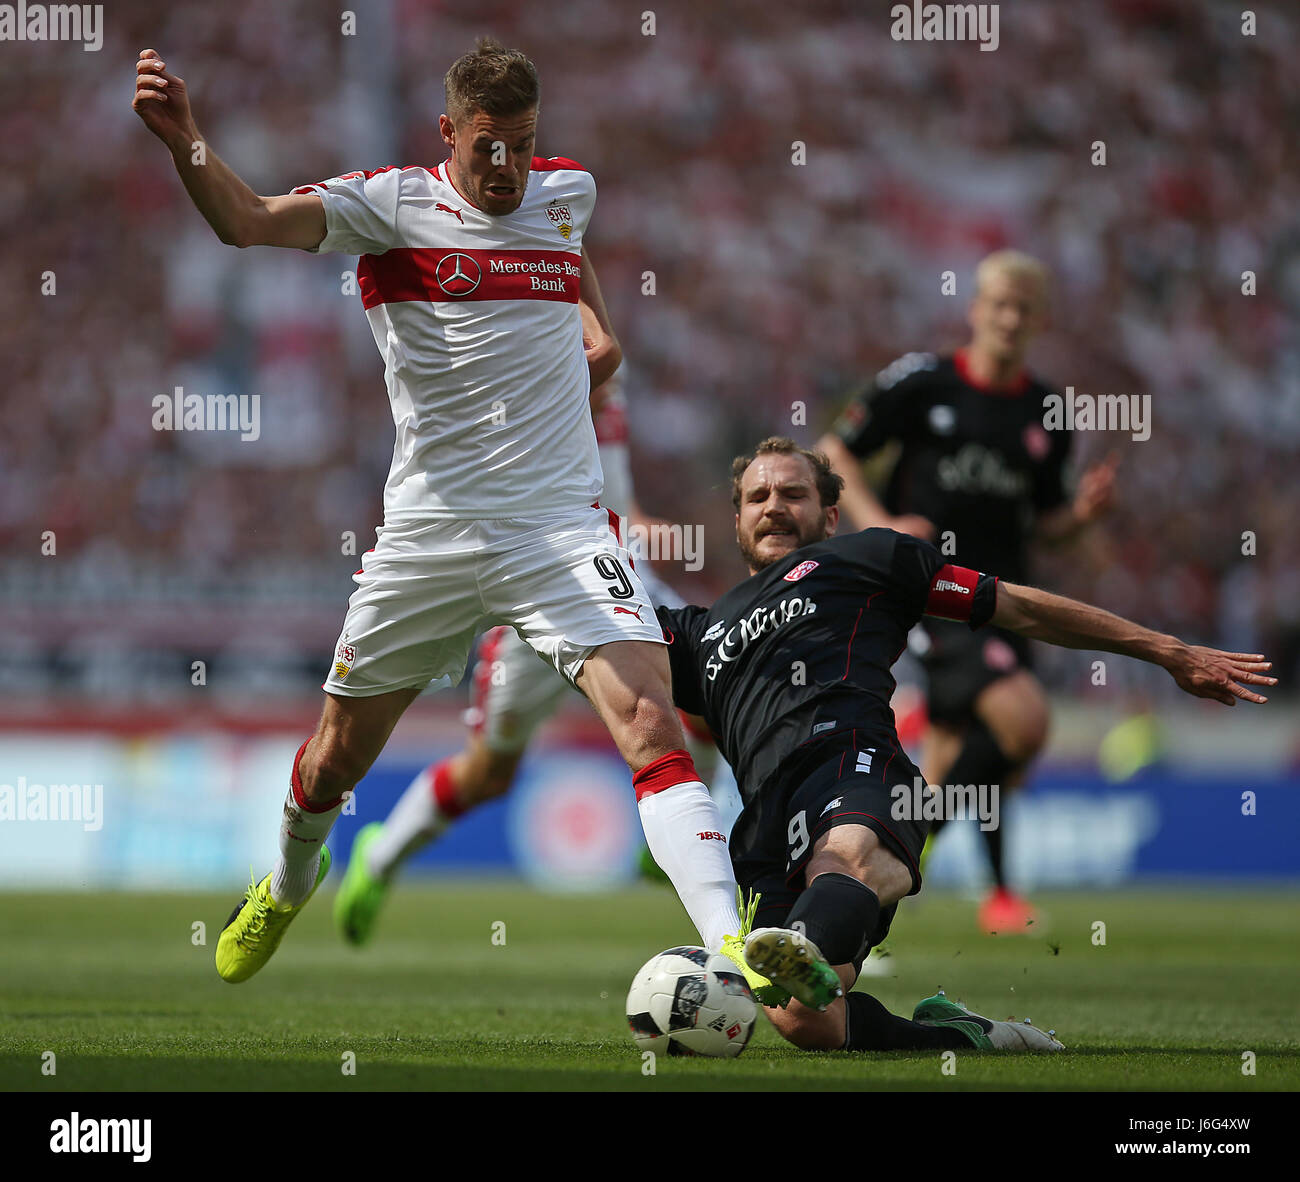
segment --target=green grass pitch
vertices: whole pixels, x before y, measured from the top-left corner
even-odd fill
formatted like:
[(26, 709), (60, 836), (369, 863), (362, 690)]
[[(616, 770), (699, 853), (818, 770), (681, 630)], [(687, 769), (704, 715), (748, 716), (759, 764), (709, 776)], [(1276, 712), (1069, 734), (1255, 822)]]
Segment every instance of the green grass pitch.
[[(1180, 891), (1039, 895), (1045, 919), (1037, 936), (994, 939), (977, 934), (969, 899), (930, 893), (902, 904), (889, 945), (888, 975), (861, 983), (893, 1010), (904, 1014), (939, 985), (990, 1017), (1025, 1016), (1057, 1031), (1069, 1052), (1055, 1056), (958, 1055), (955, 1074), (944, 1075), (938, 1054), (806, 1054), (785, 1045), (763, 1019), (744, 1055), (734, 1062), (660, 1058), (649, 1076), (626, 1030), (623, 1001), (633, 973), (654, 951), (693, 940), (689, 923), (668, 890), (647, 886), (599, 897), (544, 896), (521, 884), (461, 881), (397, 889), (371, 946), (359, 951), (343, 945), (332, 928), (329, 887), (296, 922), (271, 964), (250, 982), (230, 987), (214, 974), (214, 941), (238, 894), (8, 894), (0, 897), (0, 1089), (35, 1092), (69, 1090), (766, 1089), (1293, 1090), (1300, 1086), (1300, 1030), (1294, 1021), (1300, 915), (1291, 893)], [(1242, 1075), (1245, 1051), (1256, 1054), (1256, 1075)], [(46, 1051), (54, 1051), (55, 1075), (41, 1073)], [(194, 943), (194, 922), (206, 923), (206, 944)], [(1105, 924), (1105, 946), (1093, 944), (1097, 921)], [(355, 1074), (343, 1072), (348, 1052), (355, 1056)]]

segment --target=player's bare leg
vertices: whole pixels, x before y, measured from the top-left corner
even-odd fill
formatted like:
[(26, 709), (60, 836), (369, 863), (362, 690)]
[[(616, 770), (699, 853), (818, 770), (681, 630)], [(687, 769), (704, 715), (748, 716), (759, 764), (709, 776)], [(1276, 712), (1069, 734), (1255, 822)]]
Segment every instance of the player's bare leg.
[(383, 749), (402, 714), (421, 691), (418, 687), (365, 697), (344, 697), (328, 693), (316, 731), (300, 751), (296, 769), (305, 799), (312, 809), (336, 801), (362, 779)]
[(1042, 685), (1033, 674), (1023, 669), (998, 679), (981, 691), (974, 702), (974, 713), (990, 730), (1005, 758), (1015, 767), (1023, 767), (1038, 756), (1046, 742), (1050, 728), (1050, 708)]
[(642, 641), (616, 641), (599, 646), (585, 660), (575, 682), (592, 703), (632, 771), (640, 815), (651, 854), (670, 879), (707, 948), (717, 951), (726, 935), (738, 933), (741, 926), (736, 904), (736, 886), (719, 810), (699, 777), (688, 751), (683, 727), (672, 702), (668, 656), (664, 646)]
[(359, 945), (368, 941), (398, 870), (406, 860), (439, 837), (452, 821), (480, 805), (507, 793), (518, 769), (524, 749), (498, 750), (490, 746), (479, 733), (470, 732), (461, 751), (424, 769), (407, 788), (384, 822), (366, 825), (356, 834), (346, 874), (334, 899), (335, 924), (347, 942)]
[[(804, 874), (807, 886), (782, 929), (758, 929), (746, 944), (747, 956), (765, 958), (754, 966), (797, 994), (784, 1010), (769, 1007), (767, 1013), (781, 1034), (801, 1049), (839, 1049), (845, 1045), (847, 1005), (844, 996), (833, 999), (823, 1010), (798, 1000), (799, 980), (782, 980), (789, 973), (799, 977), (807, 970), (807, 952), (833, 966), (845, 995), (858, 977), (853, 962), (874, 929), (880, 909), (898, 901), (909, 892), (913, 883), (909, 869), (866, 826), (851, 824), (833, 827), (817, 839)], [(793, 931), (795, 939), (778, 933)]]
[[(1023, 783), (1030, 763), (1044, 747), (1050, 726), (1050, 712), (1045, 693), (1035, 676), (1022, 668), (987, 685), (974, 700), (972, 724), (960, 731), (936, 722), (927, 737), (922, 765), (929, 783), (996, 784), (1002, 800)], [(980, 924), (987, 932), (1021, 932), (1035, 919), (1034, 909), (1008, 886), (1004, 865), (1002, 824), (983, 832), (996, 886), (980, 908)], [(932, 827), (932, 838), (945, 821), (940, 820)]]
[(310, 899), (328, 871), (329, 859), (324, 843), (343, 806), (343, 798), (367, 772), (386, 743), (399, 717), (420, 690), (408, 689), (370, 697), (343, 698), (329, 693), (316, 731), (296, 754), (280, 829), (280, 856), (272, 873), (250, 887), (226, 923), (217, 944), (216, 961), (219, 974), (230, 983), (242, 982), (260, 970), (276, 949), (288, 925)]
[[(506, 794), (516, 776), (525, 748), (504, 750), (491, 747), (480, 734), (469, 732), (462, 750), (424, 769), (403, 794), (385, 822), (372, 828), (384, 832), (376, 834), (368, 854), (368, 872), (378, 878), (389, 879), (408, 858), (441, 835), (452, 821), (483, 804)], [(358, 843), (372, 826), (366, 826), (358, 836)]]
[(947, 771), (954, 763), (961, 750), (963, 734), (961, 730), (945, 723), (931, 721), (927, 727), (921, 744), (920, 765), (926, 784), (942, 784)]

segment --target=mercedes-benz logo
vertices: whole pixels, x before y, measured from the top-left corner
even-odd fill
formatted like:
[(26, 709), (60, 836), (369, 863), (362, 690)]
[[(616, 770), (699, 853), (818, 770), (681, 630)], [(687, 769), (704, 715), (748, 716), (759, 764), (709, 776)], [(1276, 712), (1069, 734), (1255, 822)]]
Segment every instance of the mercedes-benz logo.
[(460, 252), (447, 254), (439, 261), (435, 273), (435, 278), (440, 288), (449, 296), (462, 297), (472, 293), (478, 287), (481, 280), (481, 268), (472, 256)]

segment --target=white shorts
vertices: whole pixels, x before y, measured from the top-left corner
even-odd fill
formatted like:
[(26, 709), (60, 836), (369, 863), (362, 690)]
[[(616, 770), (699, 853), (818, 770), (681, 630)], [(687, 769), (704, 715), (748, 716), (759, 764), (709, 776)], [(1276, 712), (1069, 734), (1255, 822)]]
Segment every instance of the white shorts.
[(626, 640), (664, 643), (662, 630), (626, 547), (623, 521), (609, 510), (594, 506), (538, 518), (499, 520), (434, 520), (386, 524), (379, 530), (375, 549), (365, 555), (324, 690), (340, 696), (369, 696), (426, 685), (440, 677), (455, 683), (463, 675), (475, 635), (486, 624), (511, 624), (535, 652), (572, 683), (592, 650), (606, 643)]
[[(480, 640), (471, 677), (470, 704), (463, 719), (491, 751), (506, 753), (523, 751), (540, 725), (549, 718), (572, 692), (567, 682), (508, 626), (496, 626), (483, 635)], [(638, 573), (653, 605), (684, 606), (684, 602), (674, 590), (643, 567)]]

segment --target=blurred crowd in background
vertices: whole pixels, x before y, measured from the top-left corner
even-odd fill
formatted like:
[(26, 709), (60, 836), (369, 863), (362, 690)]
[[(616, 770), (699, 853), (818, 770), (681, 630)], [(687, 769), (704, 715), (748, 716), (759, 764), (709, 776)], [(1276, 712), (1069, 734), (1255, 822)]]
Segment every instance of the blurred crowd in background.
[[(203, 654), (232, 695), (313, 690), (323, 675), (360, 554), (372, 545), (394, 435), (379, 357), (347, 275), (355, 258), (221, 246), (187, 199), (164, 149), (130, 111), (137, 51), (152, 45), (188, 83), (197, 120), (211, 147), (263, 194), (350, 170), (445, 159), (437, 127), (444, 70), (485, 31), (531, 54), (542, 74), (539, 154), (573, 156), (595, 173), (599, 196), (587, 243), (624, 350), (637, 498), (657, 518), (704, 526), (705, 568), (661, 563), (659, 572), (688, 596), (706, 602), (741, 576), (731, 525), (729, 459), (769, 433), (816, 441), (851, 388), (904, 352), (960, 346), (974, 265), (988, 251), (1011, 245), (1038, 255), (1054, 272), (1052, 326), (1031, 351), (1032, 367), (1049, 386), (1152, 397), (1150, 439), (1095, 433), (1075, 441), (1080, 463), (1120, 451), (1119, 505), (1088, 546), (1041, 562), (1042, 582), (1194, 640), (1273, 655), (1293, 685), (1300, 668), (1300, 179), (1295, 150), (1300, 94), (1293, 58), (1300, 11), (1257, 4), (1258, 36), (1242, 36), (1240, 9), (1183, 0), (1001, 4), (1000, 47), (891, 41), (887, 5), (597, 2), (358, 3), (356, 35), (343, 35), (338, 10), (302, 1), (106, 5), (104, 49), (33, 43), (0, 45), (0, 356), (0, 614), (10, 620), (0, 655), (0, 694), (89, 693), (124, 701), (165, 695), (190, 681), (190, 657)], [(180, 387), (189, 394), (261, 394), (261, 438), (153, 430), (152, 398)], [(1046, 666), (1055, 689), (1086, 685), (1087, 663), (1061, 656)], [(957, 294), (941, 294), (942, 272), (956, 272)]]

